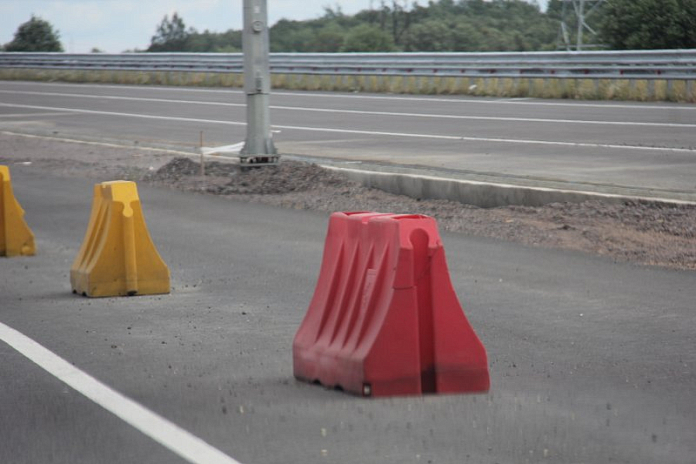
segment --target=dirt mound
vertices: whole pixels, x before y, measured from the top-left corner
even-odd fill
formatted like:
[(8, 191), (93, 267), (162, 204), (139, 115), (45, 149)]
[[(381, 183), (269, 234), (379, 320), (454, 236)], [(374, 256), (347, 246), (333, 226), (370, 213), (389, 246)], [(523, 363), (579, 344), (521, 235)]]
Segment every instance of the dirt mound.
[[(282, 161), (278, 166), (249, 167), (242, 167), (236, 164), (213, 162), (205, 163), (205, 176), (210, 177), (206, 192), (220, 195), (243, 194), (255, 194), (266, 195), (308, 191), (317, 188), (346, 186), (353, 184), (344, 177), (314, 164), (305, 163), (294, 161)], [(182, 157), (173, 159), (147, 178), (159, 182), (181, 181), (188, 177), (200, 176), (200, 163)]]
[(188, 158), (180, 157), (172, 160), (160, 168), (154, 173), (149, 176), (150, 180), (160, 181), (177, 180), (185, 176), (194, 176), (199, 174), (200, 170), (200, 164), (193, 161)]

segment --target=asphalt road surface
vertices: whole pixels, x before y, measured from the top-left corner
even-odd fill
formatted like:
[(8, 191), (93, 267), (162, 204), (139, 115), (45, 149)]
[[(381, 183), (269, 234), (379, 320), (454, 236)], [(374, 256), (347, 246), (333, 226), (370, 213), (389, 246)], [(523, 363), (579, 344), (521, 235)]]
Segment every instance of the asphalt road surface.
[[(15, 166), (12, 173), (15, 192), (37, 237), (38, 253), (36, 257), (0, 259), (0, 322), (39, 343), (74, 366), (239, 462), (250, 464), (273, 463), (696, 463), (696, 289), (694, 273), (613, 263), (610, 259), (456, 235), (443, 236), (453, 283), (469, 319), (488, 350), (492, 383), (489, 394), (365, 399), (293, 380), (290, 344), (313, 294), (328, 216), (140, 186), (140, 192), (147, 224), (156, 246), (171, 269), (174, 290), (170, 295), (123, 298), (87, 299), (70, 293), (69, 269), (82, 240), (89, 215), (92, 187), (89, 181), (48, 176), (31, 166)], [(167, 435), (157, 442), (144, 432), (163, 428), (137, 413), (141, 429), (131, 426), (0, 340), (0, 463), (185, 463), (175, 445), (186, 448), (190, 442)], [(57, 373), (78, 384), (86, 382), (69, 367)], [(57, 361), (34, 347), (29, 350), (54, 368)], [(126, 405), (115, 399), (115, 411), (126, 414)]]
[[(619, 102), (595, 102), (481, 98), (297, 92), (273, 92), (271, 114), (275, 141), (282, 153), (421, 166), (449, 170), (555, 181), (644, 188), (693, 193), (696, 189), (696, 106), (687, 104)], [(60, 84), (56, 83), (0, 82), (0, 130), (90, 139), (107, 139), (129, 144), (172, 145), (189, 150), (198, 146), (201, 130), (208, 146), (227, 145), (245, 140), (245, 96), (241, 90), (170, 87)]]

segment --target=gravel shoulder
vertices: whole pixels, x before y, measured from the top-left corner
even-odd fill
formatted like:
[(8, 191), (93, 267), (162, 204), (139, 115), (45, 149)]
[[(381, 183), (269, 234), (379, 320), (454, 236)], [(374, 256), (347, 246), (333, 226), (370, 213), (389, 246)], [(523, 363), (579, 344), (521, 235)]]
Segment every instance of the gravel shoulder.
[(120, 147), (111, 145), (7, 133), (0, 133), (0, 164), (12, 165), (23, 164), (54, 175), (93, 178), (95, 182), (118, 179), (123, 179), (199, 193), (222, 196), (232, 200), (264, 203), (287, 208), (323, 211), (376, 211), (425, 214), (436, 218), (441, 230), (521, 243), (526, 245), (568, 249), (608, 256), (620, 261), (696, 271), (696, 206), (640, 202), (610, 203), (599, 201), (576, 203), (557, 203), (539, 207), (514, 206), (485, 209), (450, 201), (416, 199), (367, 188), (349, 180), (338, 173), (326, 170), (316, 165), (286, 159), (278, 166), (241, 170), (235, 163), (205, 162), (205, 176), (201, 176), (200, 164), (192, 159), (166, 151), (139, 147)]

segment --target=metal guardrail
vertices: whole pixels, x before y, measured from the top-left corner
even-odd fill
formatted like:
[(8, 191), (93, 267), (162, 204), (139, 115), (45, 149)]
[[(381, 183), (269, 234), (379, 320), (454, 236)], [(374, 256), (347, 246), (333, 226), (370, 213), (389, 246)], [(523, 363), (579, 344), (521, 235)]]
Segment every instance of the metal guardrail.
[[(540, 78), (672, 79), (687, 80), (696, 79), (696, 49), (683, 50), (560, 52), (442, 53), (275, 53), (270, 55), (271, 71), (276, 74), (354, 75), (379, 76), (410, 76)], [(239, 53), (226, 54), (208, 53), (139, 53), (105, 54), (26, 53), (0, 52), (0, 68), (25, 68), (61, 70), (104, 70), (243, 73), (243, 55)]]

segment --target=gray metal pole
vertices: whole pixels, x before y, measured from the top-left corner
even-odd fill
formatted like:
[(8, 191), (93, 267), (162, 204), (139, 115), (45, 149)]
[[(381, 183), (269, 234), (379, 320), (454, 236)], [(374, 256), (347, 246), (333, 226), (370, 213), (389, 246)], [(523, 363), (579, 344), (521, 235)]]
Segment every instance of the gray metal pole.
[(247, 134), (245, 144), (240, 155), (243, 162), (256, 163), (276, 163), (278, 158), (277, 151), (271, 138), (269, 108), (270, 80), (269, 53), (269, 38), (267, 22), (267, 0), (243, 0), (244, 18), (243, 43), (244, 61), (244, 86), (247, 97)]

